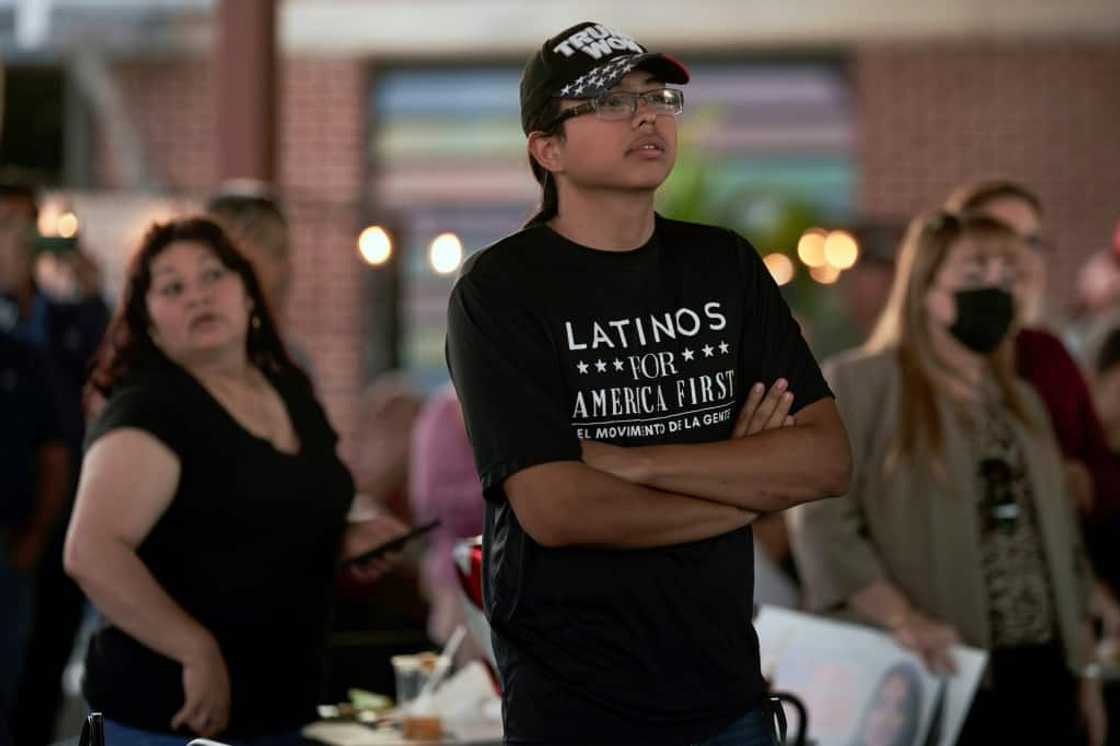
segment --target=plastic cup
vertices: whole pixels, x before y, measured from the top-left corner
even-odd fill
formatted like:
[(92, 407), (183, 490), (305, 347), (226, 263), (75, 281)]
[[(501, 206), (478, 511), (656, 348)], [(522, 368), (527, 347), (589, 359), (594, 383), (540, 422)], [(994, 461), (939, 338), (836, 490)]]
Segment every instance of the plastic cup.
[(392, 656), (391, 661), (395, 673), (396, 699), (398, 709), (403, 708), (413, 702), (435, 670), (438, 657), (437, 653), (425, 652), (416, 654)]

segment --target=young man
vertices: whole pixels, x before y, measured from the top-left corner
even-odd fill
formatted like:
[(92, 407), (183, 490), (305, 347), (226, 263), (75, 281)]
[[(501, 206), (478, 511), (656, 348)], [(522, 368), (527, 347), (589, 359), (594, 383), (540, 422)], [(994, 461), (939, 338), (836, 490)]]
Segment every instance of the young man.
[(731, 231), (663, 219), (653, 213), (654, 194), (674, 165), (683, 96), (665, 83), (686, 83), (689, 73), (669, 56), (648, 53), (631, 38), (594, 23), (580, 23), (549, 40), (529, 59), (521, 81), (522, 123), (534, 172), (544, 188), (543, 210), (528, 226), (470, 259), (451, 296), (447, 360), (461, 400), (486, 499), (484, 543), (485, 597), (503, 688), (505, 739), (512, 743), (771, 744), (774, 736), (764, 714), (757, 638), (752, 629), (753, 557), (750, 523), (757, 514), (845, 492), (850, 468), (849, 446), (831, 395), (787, 307), (754, 249)]

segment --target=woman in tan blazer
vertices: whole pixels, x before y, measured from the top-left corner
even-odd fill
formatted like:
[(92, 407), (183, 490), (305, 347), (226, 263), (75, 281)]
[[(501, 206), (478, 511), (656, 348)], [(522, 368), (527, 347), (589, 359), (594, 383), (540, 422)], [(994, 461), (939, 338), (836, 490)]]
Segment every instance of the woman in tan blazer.
[(1092, 639), (1088, 622), (1090, 578), (1065, 483), (1062, 462), (1045, 410), (1033, 390), (1014, 376), (1010, 345), (1024, 289), (1018, 261), (1022, 241), (1006, 225), (985, 216), (939, 214), (913, 222), (901, 249), (891, 297), (876, 330), (866, 346), (824, 366), (851, 438), (855, 470), (848, 496), (804, 505), (790, 513), (794, 550), (812, 610), (847, 614), (889, 630), (898, 642), (922, 655), (932, 670), (948, 674), (954, 668), (947, 648), (959, 641), (991, 651), (989, 670), (959, 743), (1101, 744), (1106, 722), (1099, 683), (1090, 664)]

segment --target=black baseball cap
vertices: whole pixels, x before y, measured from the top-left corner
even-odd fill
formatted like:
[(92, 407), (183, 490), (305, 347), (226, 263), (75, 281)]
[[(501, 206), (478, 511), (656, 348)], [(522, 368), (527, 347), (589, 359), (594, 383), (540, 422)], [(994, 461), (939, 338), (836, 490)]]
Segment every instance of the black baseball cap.
[(628, 73), (636, 69), (649, 71), (667, 83), (686, 84), (690, 78), (688, 71), (681, 63), (668, 55), (649, 52), (631, 37), (594, 22), (587, 21), (572, 26), (546, 41), (528, 60), (522, 74), (520, 86), (521, 119), (524, 132), (530, 134), (532, 121), (552, 98), (593, 99), (611, 89)]

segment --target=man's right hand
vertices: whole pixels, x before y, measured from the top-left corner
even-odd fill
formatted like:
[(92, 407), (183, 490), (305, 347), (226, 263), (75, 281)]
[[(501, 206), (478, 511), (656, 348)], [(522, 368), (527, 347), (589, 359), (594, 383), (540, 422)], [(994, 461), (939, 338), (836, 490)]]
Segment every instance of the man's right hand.
[(753, 385), (735, 423), (732, 438), (739, 438), (751, 435), (767, 430), (795, 425), (795, 420), (789, 413), (794, 397), (793, 393), (788, 390), (788, 381), (780, 378), (766, 392), (764, 384), (758, 383)]

